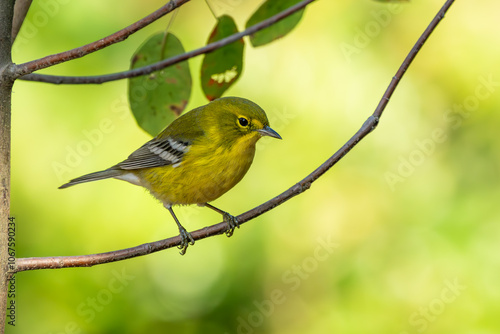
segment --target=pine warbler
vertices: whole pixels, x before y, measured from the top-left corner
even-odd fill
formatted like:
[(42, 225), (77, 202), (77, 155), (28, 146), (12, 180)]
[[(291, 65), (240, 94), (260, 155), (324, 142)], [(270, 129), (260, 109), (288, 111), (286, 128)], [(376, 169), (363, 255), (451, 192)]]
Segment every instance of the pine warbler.
[(237, 218), (207, 203), (218, 198), (238, 183), (247, 172), (254, 158), (256, 143), (263, 135), (281, 139), (280, 135), (270, 127), (266, 114), (258, 105), (246, 99), (235, 97), (225, 97), (213, 101), (208, 104), (189, 111), (176, 119), (156, 137), (146, 143), (134, 152), (125, 160), (105, 170), (88, 174), (74, 179), (58, 188), (65, 188), (81, 183), (110, 178), (122, 180), (141, 186), (149, 190), (153, 196), (160, 200), (170, 213), (178, 226), (182, 242), (179, 248), (184, 255), (189, 244), (194, 245), (194, 240), (178, 220), (172, 209), (172, 205), (196, 204), (210, 208), (223, 215), (223, 219), (228, 225), (227, 235), (231, 236), (235, 227), (239, 227)]

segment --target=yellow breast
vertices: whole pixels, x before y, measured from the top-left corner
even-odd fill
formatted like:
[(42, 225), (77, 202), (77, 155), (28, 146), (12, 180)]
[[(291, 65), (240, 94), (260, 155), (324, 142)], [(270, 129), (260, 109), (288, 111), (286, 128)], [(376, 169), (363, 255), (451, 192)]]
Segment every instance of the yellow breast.
[(256, 132), (240, 138), (230, 146), (212, 145), (201, 145), (193, 144), (183, 158), (182, 162), (175, 167), (171, 165), (163, 167), (148, 168), (134, 171), (134, 173), (140, 174), (144, 187), (150, 190), (153, 195), (165, 204), (198, 204), (205, 203), (215, 200), (233, 187), (241, 180), (248, 170), (253, 160), (255, 152), (255, 143), (260, 137)]

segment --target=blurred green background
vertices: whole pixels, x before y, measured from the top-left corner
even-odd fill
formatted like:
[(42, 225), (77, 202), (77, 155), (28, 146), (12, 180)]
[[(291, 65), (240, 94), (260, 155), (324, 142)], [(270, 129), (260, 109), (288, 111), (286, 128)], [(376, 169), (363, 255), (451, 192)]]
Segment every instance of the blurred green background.
[[(390, 102), (378, 128), (305, 193), (245, 225), (230, 239), (220, 236), (197, 242), (183, 258), (173, 249), (122, 262), (86, 268), (25, 272), (17, 274), (17, 327), (7, 326), (7, 333), (391, 333), (498, 333), (500, 301), (500, 214), (498, 207), (500, 192), (499, 88), (500, 84), (499, 1), (456, 2), (414, 62)], [(373, 111), (399, 65), (444, 1), (429, 0), (389, 5), (368, 1), (317, 1), (308, 7), (302, 20), (292, 34), (263, 48), (246, 47), (243, 73), (238, 83), (225, 94), (249, 98), (262, 106), (284, 141), (261, 140), (254, 164), (242, 182), (213, 204), (237, 215), (273, 197), (302, 179), (345, 143)], [(17, 256), (22, 257), (88, 254), (126, 248), (178, 234), (169, 213), (141, 188), (113, 180), (82, 185), (62, 191), (56, 188), (67, 180), (117, 163), (150, 138), (136, 124), (127, 106), (125, 80), (99, 85), (63, 86), (17, 81), (13, 93), (12, 212), (17, 222)], [(20, 63), (92, 42), (135, 21), (161, 6), (164, 1), (83, 1), (41, 0), (34, 3), (14, 51), (14, 62)], [(71, 75), (92, 75), (126, 70), (133, 52), (147, 37), (166, 28), (168, 16), (120, 43), (95, 54), (48, 69), (44, 73)], [(196, 0), (182, 7), (171, 29), (190, 51), (204, 44), (215, 22), (204, 1)], [(216, 13), (233, 15), (240, 29), (261, 1), (212, 0)], [(177, 208), (178, 216), (189, 231), (221, 221), (219, 214), (194, 206)], [(195, 83), (188, 110), (206, 103), (197, 77), (202, 59), (189, 60)]]

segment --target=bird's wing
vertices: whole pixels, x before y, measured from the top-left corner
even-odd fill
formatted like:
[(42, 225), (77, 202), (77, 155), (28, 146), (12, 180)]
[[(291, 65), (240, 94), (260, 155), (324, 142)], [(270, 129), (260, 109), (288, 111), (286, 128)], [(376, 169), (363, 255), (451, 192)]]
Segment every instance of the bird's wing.
[(169, 165), (174, 165), (174, 167), (181, 162), (183, 157), (189, 150), (192, 141), (187, 140), (175, 139), (171, 137), (167, 137), (165, 138), (154, 138), (135, 151), (125, 160), (115, 166), (124, 170), (131, 170), (144, 168), (157, 167)]

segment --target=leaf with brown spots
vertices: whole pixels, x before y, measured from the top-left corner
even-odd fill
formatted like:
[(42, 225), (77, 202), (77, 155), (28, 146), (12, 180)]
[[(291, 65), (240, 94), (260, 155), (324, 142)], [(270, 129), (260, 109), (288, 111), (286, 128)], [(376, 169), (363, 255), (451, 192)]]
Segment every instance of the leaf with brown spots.
[[(191, 75), (187, 60), (148, 75), (129, 79), (128, 95), (132, 112), (139, 126), (154, 137), (183, 112), (191, 95), (192, 83)], [(142, 67), (185, 52), (181, 43), (173, 34), (168, 33), (165, 44), (164, 55), (161, 59), (162, 44), (165, 33), (160, 33), (150, 37), (133, 55), (131, 63), (131, 69)]]

